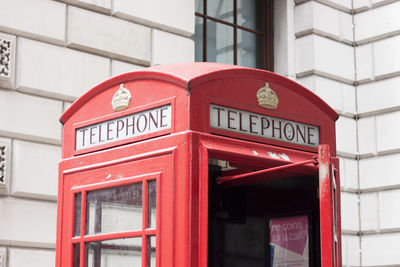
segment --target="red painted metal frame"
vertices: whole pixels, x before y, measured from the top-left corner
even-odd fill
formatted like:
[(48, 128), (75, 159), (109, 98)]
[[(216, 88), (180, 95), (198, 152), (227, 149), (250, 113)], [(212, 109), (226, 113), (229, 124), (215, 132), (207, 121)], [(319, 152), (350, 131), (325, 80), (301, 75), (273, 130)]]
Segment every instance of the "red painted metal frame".
[[(325, 162), (333, 162), (319, 167), (321, 175), (328, 173), (320, 178), (321, 232), (322, 266), (340, 266), (340, 186), (336, 151), (334, 122), (338, 117), (337, 113), (307, 89), (284, 77), (265, 71), (214, 63), (190, 63), (153, 67), (145, 70), (119, 75), (99, 84), (76, 101), (60, 118), (65, 123), (63, 133), (63, 158), (59, 170), (56, 267), (70, 266), (72, 259), (72, 243), (108, 238), (147, 235), (156, 235), (156, 267), (190, 266), (195, 267), (207, 267), (208, 187), (208, 158), (218, 158), (258, 167), (254, 169), (276, 168), (273, 179), (283, 178), (283, 170), (289, 175), (306, 174), (316, 175), (317, 169), (312, 162), (283, 169), (285, 165), (308, 161), (317, 156)], [(96, 235), (77, 238), (73, 238), (74, 208), (74, 192), (82, 192), (81, 221), (87, 215), (83, 213), (87, 188), (114, 185), (99, 174), (108, 172), (113, 173), (111, 180), (120, 183), (116, 173), (128, 178), (160, 173), (157, 179), (157, 224), (155, 229)], [(329, 156), (315, 148), (210, 128), (209, 103), (214, 103), (270, 116), (314, 125), (320, 127), (320, 143), (327, 143), (331, 150)], [(75, 128), (90, 124), (157, 106), (161, 103), (171, 103), (173, 127), (164, 133), (123, 140), (75, 153)], [(277, 110), (268, 110), (258, 106), (255, 95), (259, 87), (264, 87), (266, 80), (279, 96), (281, 101)], [(113, 112), (109, 102), (121, 82), (135, 92), (129, 108), (125, 111)], [(275, 154), (284, 153), (290, 160), (273, 158), (269, 153)], [(251, 179), (235, 179), (226, 184), (247, 183)], [(338, 242), (331, 241), (335, 234)], [(330, 171), (322, 171), (327, 165)], [(331, 174), (336, 174), (336, 181)], [(141, 244), (143, 249), (148, 244)], [(81, 246), (82, 254), (85, 246)], [(82, 236), (85, 229), (81, 229)]]

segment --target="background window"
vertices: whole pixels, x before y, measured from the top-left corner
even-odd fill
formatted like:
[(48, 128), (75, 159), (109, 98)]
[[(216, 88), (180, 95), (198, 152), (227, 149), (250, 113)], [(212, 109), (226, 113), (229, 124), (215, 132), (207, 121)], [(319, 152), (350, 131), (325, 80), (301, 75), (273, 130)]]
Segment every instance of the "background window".
[(239, 65), (248, 67), (272, 70), (273, 63), (272, 30), (272, 0), (196, 0), (195, 9), (195, 35), (192, 37), (195, 42), (195, 61), (203, 61), (225, 63)]

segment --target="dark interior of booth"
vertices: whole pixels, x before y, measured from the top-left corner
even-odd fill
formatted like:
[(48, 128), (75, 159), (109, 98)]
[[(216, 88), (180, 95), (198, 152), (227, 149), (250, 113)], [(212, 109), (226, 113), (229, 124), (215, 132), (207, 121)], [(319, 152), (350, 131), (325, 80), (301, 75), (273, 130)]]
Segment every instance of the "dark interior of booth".
[[(223, 176), (224, 168), (214, 162), (209, 162), (208, 238), (208, 267), (241, 267), (246, 266), (259, 267), (288, 266), (320, 266), (320, 245), (318, 177), (317, 173), (305, 174), (282, 175), (270, 176), (264, 180), (258, 176), (255, 183), (243, 183), (231, 185), (227, 183), (218, 184), (217, 179)], [(296, 218), (296, 216), (307, 216), (308, 239), (307, 243), (308, 259), (301, 263), (293, 261), (291, 265), (289, 258), (285, 264), (285, 260), (280, 259), (280, 265), (275, 258), (273, 264), (273, 247), (270, 243), (270, 233), (271, 222), (277, 218)]]

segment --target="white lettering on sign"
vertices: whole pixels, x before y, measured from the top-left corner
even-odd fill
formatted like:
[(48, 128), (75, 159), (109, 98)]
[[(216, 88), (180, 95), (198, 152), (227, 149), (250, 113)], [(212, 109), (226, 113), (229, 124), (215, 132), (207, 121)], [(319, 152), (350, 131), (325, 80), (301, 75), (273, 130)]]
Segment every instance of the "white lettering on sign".
[(76, 150), (80, 150), (105, 144), (152, 133), (171, 128), (171, 104), (163, 106), (124, 116), (76, 129)]
[(218, 105), (214, 104), (210, 104), (210, 127), (217, 129), (221, 129), (243, 134), (251, 135), (271, 139), (313, 147), (317, 147), (319, 143), (319, 127), (283, 119), (263, 115), (246, 111)]

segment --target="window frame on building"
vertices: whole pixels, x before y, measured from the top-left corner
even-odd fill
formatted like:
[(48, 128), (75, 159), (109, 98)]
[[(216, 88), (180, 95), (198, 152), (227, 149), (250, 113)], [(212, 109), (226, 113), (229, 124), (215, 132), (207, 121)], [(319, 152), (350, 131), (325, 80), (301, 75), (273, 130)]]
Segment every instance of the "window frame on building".
[[(259, 0), (263, 1), (262, 24), (262, 30), (255, 30), (238, 24), (238, 0), (233, 0), (233, 22), (229, 22), (225, 20), (211, 16), (208, 12), (207, 0), (202, 0), (202, 12), (195, 11), (195, 19), (200, 18), (203, 20), (202, 28), (203, 34), (201, 39), (202, 43), (202, 61), (206, 63), (208, 54), (207, 47), (207, 38), (203, 38), (207, 36), (207, 26), (208, 20), (229, 26), (233, 28), (233, 64), (238, 66), (238, 30), (242, 30), (263, 37), (263, 68), (272, 72), (274, 68), (273, 29), (273, 0)], [(196, 0), (196, 6), (198, 4)]]

